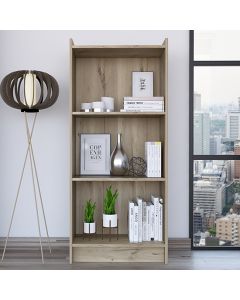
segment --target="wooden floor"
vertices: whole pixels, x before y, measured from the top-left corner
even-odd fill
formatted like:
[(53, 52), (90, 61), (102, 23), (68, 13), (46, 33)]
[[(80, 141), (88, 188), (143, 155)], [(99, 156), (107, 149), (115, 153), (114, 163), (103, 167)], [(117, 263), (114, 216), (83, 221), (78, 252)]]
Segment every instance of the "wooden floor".
[[(169, 262), (167, 265), (152, 263), (81, 263), (70, 265), (68, 262), (68, 247), (66, 242), (62, 241), (58, 241), (58, 244), (52, 244), (52, 254), (50, 255), (46, 245), (44, 248), (45, 262), (44, 266), (41, 262), (41, 257), (39, 245), (36, 243), (14, 243), (14, 246), (10, 243), (7, 249), (5, 258), (3, 262), (0, 262), (0, 270), (34, 269), (69, 270), (73, 269), (78, 270), (145, 270), (197, 270), (201, 269), (206, 270), (224, 270), (228, 269), (233, 270), (240, 270), (240, 251), (222, 251), (210, 251), (196, 250), (192, 251), (180, 250), (169, 250)], [(2, 253), (3, 248), (1, 242), (0, 253)]]

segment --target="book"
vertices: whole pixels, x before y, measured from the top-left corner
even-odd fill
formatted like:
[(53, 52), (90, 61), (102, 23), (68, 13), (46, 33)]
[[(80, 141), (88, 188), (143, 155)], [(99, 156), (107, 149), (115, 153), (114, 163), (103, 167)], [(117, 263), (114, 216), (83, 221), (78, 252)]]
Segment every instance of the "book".
[(142, 204), (142, 216), (143, 214), (142, 221), (142, 240), (144, 241), (148, 241), (147, 225), (147, 205), (146, 201), (143, 201)]
[(149, 234), (151, 242), (153, 239), (154, 241), (154, 206), (151, 202), (150, 207), (150, 227)]
[(152, 113), (157, 112), (164, 112), (164, 110), (162, 109), (143, 109), (135, 108), (131, 108), (129, 109), (120, 109), (120, 112), (154, 112)]
[(157, 241), (159, 240), (159, 226), (160, 222), (159, 219), (159, 215), (160, 205), (159, 198), (152, 195), (151, 196), (151, 200), (154, 206), (154, 240)]
[(152, 203), (148, 202), (146, 204), (146, 239), (147, 241), (151, 241), (150, 230), (150, 208), (151, 204)]
[(133, 230), (133, 241), (134, 243), (138, 243), (138, 224), (139, 226), (138, 217), (138, 206), (136, 202), (134, 202), (134, 215)]
[(143, 240), (143, 231), (142, 233), (143, 227), (143, 201), (142, 199), (138, 197), (137, 199), (138, 209), (138, 242), (142, 242)]
[(159, 241), (163, 241), (163, 201), (160, 197), (159, 203), (160, 201), (160, 205), (159, 216), (160, 216), (159, 221)]
[(129, 233), (129, 242), (132, 243), (134, 242), (134, 231), (133, 227), (134, 221), (134, 205), (133, 201), (129, 201), (129, 210), (128, 225), (129, 229), (128, 227)]
[(154, 96), (152, 97), (130, 97), (126, 96), (122, 99), (124, 99), (124, 101), (164, 101), (164, 97), (161, 96), (157, 97), (159, 96), (155, 97)]
[(145, 158), (147, 165), (146, 171), (145, 175), (148, 177), (161, 177), (161, 142), (157, 141), (155, 142), (145, 142)]

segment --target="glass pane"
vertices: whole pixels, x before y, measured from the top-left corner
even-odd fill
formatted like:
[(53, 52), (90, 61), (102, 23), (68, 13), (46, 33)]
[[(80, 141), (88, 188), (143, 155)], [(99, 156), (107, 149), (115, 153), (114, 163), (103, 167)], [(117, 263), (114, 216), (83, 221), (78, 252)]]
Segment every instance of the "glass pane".
[(240, 165), (240, 161), (228, 160), (221, 160), (217, 161), (209, 160), (195, 160), (193, 167), (194, 176), (193, 189), (193, 242), (194, 246), (240, 246)]
[(240, 31), (235, 30), (233, 31), (194, 31), (194, 60), (240, 60)]
[(240, 67), (195, 67), (194, 72), (194, 154), (199, 155), (239, 154), (240, 154)]

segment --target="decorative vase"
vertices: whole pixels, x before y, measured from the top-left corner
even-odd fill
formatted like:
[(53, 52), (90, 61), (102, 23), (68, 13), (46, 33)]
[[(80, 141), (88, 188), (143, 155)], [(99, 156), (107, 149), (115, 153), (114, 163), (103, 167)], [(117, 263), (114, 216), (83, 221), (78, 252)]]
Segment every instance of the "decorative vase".
[(125, 175), (128, 170), (129, 166), (128, 158), (124, 150), (123, 149), (121, 139), (121, 135), (122, 134), (118, 133), (117, 140), (117, 144), (114, 150), (111, 155), (111, 175), (120, 176), (121, 176)]
[(88, 223), (84, 222), (84, 233), (88, 234), (92, 234), (96, 232), (96, 227), (95, 222), (93, 223)]
[(114, 228), (112, 227), (117, 227), (117, 214), (110, 215), (106, 214), (103, 214), (103, 227), (109, 227)]

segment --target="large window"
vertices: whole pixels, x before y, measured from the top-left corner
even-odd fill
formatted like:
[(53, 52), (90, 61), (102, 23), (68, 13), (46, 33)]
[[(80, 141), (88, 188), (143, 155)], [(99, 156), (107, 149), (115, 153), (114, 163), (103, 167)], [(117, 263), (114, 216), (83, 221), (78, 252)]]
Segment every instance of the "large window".
[(228, 248), (240, 248), (240, 31), (190, 31), (190, 154), (189, 169), (190, 181), (190, 232), (193, 248), (217, 249)]

